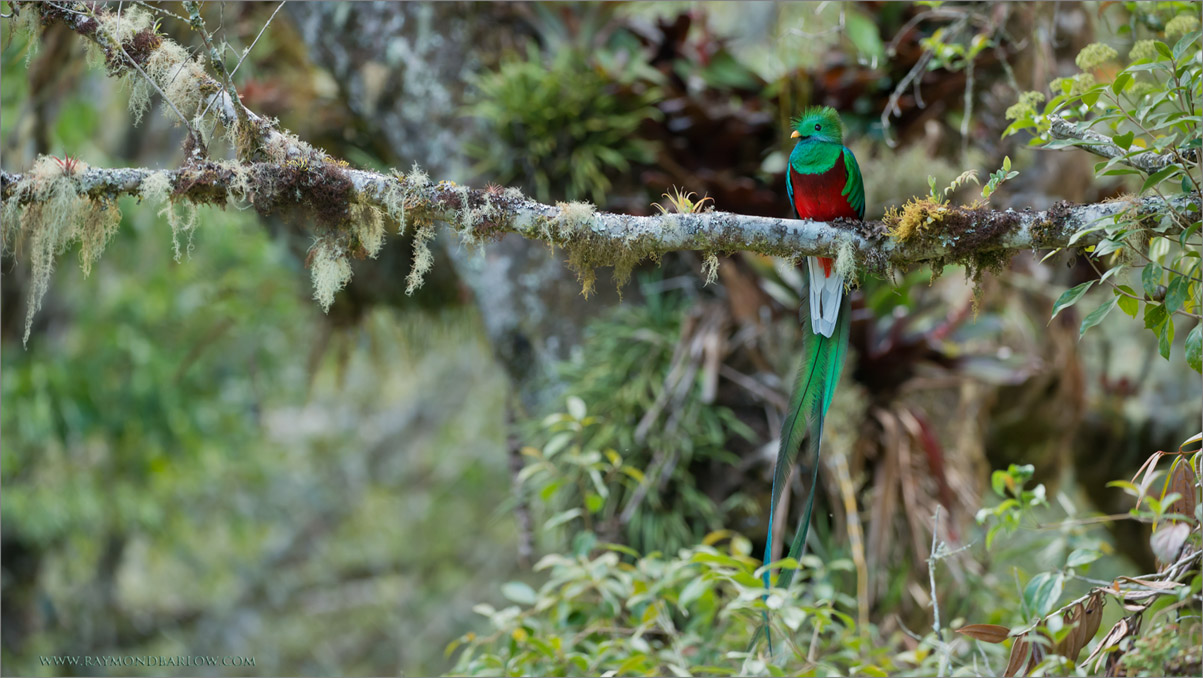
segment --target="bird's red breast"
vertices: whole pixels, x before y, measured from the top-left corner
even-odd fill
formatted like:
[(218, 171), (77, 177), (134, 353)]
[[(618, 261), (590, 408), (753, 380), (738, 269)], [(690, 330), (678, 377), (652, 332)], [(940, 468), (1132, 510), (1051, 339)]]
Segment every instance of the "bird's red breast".
[[(795, 209), (799, 218), (826, 221), (841, 217), (852, 218), (860, 217), (842, 193), (847, 183), (847, 172), (842, 152), (833, 167), (825, 172), (816, 174), (805, 174), (797, 172), (790, 165), (789, 174)], [(833, 259), (818, 256), (818, 261), (823, 267), (825, 277), (831, 277)]]
[(848, 179), (843, 155), (841, 154), (832, 168), (823, 173), (815, 174), (802, 174), (789, 167), (789, 179), (793, 193), (794, 207), (799, 218), (826, 221), (842, 217), (858, 219), (857, 211), (848, 203), (847, 198), (842, 194)]

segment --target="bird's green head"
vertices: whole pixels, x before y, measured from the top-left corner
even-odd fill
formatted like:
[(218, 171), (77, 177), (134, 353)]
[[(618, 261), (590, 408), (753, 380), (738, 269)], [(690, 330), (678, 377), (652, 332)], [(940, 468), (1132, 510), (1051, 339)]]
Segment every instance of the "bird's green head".
[(839, 116), (832, 107), (812, 107), (805, 110), (802, 115), (793, 121), (793, 132), (790, 137), (799, 139), (799, 143), (808, 142), (821, 142), (837, 144), (842, 144), (842, 126)]

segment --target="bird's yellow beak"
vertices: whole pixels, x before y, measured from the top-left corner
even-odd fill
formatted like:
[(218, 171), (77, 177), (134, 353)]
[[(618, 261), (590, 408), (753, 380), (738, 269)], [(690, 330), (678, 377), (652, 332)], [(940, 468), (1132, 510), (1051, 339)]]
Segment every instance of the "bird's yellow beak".
[(797, 138), (801, 136), (799, 132), (797, 130), (793, 131), (790, 138)]

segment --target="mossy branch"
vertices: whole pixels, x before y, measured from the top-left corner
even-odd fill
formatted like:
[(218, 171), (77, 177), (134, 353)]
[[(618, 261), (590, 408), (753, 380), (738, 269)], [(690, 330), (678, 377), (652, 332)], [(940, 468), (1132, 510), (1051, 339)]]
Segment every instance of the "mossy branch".
[[(259, 205), (305, 199), (281, 195), (281, 183), (290, 174), (313, 175), (300, 191), (319, 192), (337, 182), (342, 215), (355, 208), (375, 208), (395, 222), (423, 227), (441, 221), (471, 242), (484, 241), (510, 233), (572, 249), (590, 247), (589, 266), (622, 265), (680, 250), (726, 253), (741, 251), (792, 258), (810, 255), (854, 257), (858, 268), (881, 272), (892, 266), (903, 267), (938, 259), (957, 260), (994, 253), (1066, 247), (1080, 229), (1126, 211), (1133, 217), (1164, 211), (1164, 202), (1154, 197), (1083, 205), (1061, 203), (1043, 212), (910, 204), (888, 222), (843, 220), (832, 222), (772, 218), (712, 211), (641, 216), (597, 212), (587, 203), (542, 204), (528, 199), (515, 189), (472, 189), (447, 181), (433, 182), (420, 172), (383, 174), (343, 167), (334, 163), (303, 168), (291, 161), (285, 166), (270, 164), (201, 163), (175, 171), (137, 168), (87, 169), (72, 177), (79, 195), (108, 201), (120, 196), (145, 196), (147, 187), (168, 191), (172, 202), (219, 206), (229, 200)], [(0, 197), (24, 206), (38, 201), (38, 192), (21, 189), (29, 183), (27, 175), (0, 172)], [(1075, 247), (1098, 243), (1106, 235), (1101, 229), (1075, 239)], [(926, 222), (911, 229), (897, 226), (909, 217)], [(351, 226), (332, 224), (334, 231)]]
[(198, 13), (193, 13), (190, 24), (200, 34), (225, 81), (221, 82), (207, 73), (202, 57), (192, 59), (181, 45), (159, 33), (149, 14), (133, 7), (122, 16), (102, 5), (82, 2), (14, 2), (15, 6), (34, 23), (49, 24), (59, 22), (89, 40), (112, 77), (134, 79), (130, 105), (138, 121), (146, 104), (145, 88), (154, 88), (189, 131), (189, 160), (205, 160), (205, 140), (198, 130), (199, 122), (213, 109), (240, 160), (284, 162), (289, 158), (319, 159), (324, 155), (278, 128), (276, 121), (259, 116), (243, 105)]
[[(311, 230), (315, 239), (305, 263), (311, 272), (315, 298), (326, 311), (352, 276), (351, 260), (377, 256), (391, 223), (399, 234), (413, 227), (413, 263), (406, 281), (407, 294), (419, 288), (433, 261), (428, 245), (438, 222), (448, 225), (466, 244), (479, 244), (511, 233), (564, 248), (568, 265), (578, 273), (584, 295), (594, 289), (597, 267), (612, 266), (615, 283), (623, 285), (637, 263), (678, 249), (703, 252), (708, 282), (718, 269), (716, 255), (741, 251), (792, 258), (815, 254), (833, 257), (842, 276), (854, 281), (862, 270), (882, 272), (923, 262), (964, 263), (975, 281), (984, 270), (1001, 268), (1015, 250), (1087, 246), (1105, 238), (1105, 229), (1087, 227), (1121, 215), (1130, 220), (1165, 211), (1166, 203), (1157, 197), (1077, 206), (1061, 203), (1046, 211), (997, 211), (979, 207), (957, 207), (923, 198), (889, 212), (884, 222), (790, 220), (711, 211), (640, 216), (596, 212), (588, 203), (543, 204), (528, 199), (514, 188), (471, 189), (448, 181), (433, 182), (421, 170), (387, 175), (348, 168), (345, 163), (315, 153), (311, 156), (289, 157), (283, 164), (194, 161), (179, 170), (154, 170), (141, 168), (91, 169), (76, 160), (42, 156), (24, 175), (0, 171), (0, 197), (3, 201), (2, 248), (28, 258), (32, 277), (24, 335), (27, 339), (58, 256), (78, 242), (85, 273), (121, 222), (116, 198), (132, 195), (158, 206), (172, 228), (177, 260), (181, 255), (181, 235), (191, 242), (199, 206), (251, 205), (262, 215), (277, 214)], [(1180, 197), (1170, 204), (1180, 211), (1191, 201)]]
[[(713, 279), (719, 254), (741, 251), (791, 258), (819, 254), (836, 258), (839, 272), (853, 280), (862, 269), (878, 273), (923, 262), (962, 262), (976, 275), (1005, 262), (1013, 251), (1094, 245), (1106, 232), (1084, 228), (1123, 213), (1130, 220), (1167, 209), (1156, 197), (1079, 206), (1062, 203), (1042, 212), (957, 207), (929, 200), (913, 201), (880, 221), (802, 221), (707, 211), (640, 216), (596, 212), (589, 203), (542, 204), (525, 198), (518, 189), (474, 189), (431, 180), (422, 172), (382, 174), (351, 169), (243, 106), (222, 63), (223, 84), (205, 72), (203, 60), (159, 33), (148, 14), (132, 9), (121, 17), (99, 4), (70, 2), (13, 3), (42, 24), (60, 21), (92, 42), (113, 76), (136, 79), (131, 107), (140, 115), (149, 81), (195, 129), (211, 108), (225, 127), (240, 162), (213, 162), (207, 158), (203, 140), (191, 133), (183, 169), (91, 169), (44, 156), (25, 174), (0, 173), (0, 195), (4, 203), (3, 246), (14, 249), (28, 242), (34, 276), (27, 327), (45, 291), (56, 256), (77, 241), (86, 267), (97, 257), (120, 220), (115, 198), (133, 195), (159, 205), (176, 237), (176, 256), (180, 256), (179, 236), (192, 233), (199, 205), (251, 204), (262, 214), (276, 213), (311, 226), (315, 241), (306, 263), (312, 270), (315, 297), (325, 309), (351, 277), (350, 258), (375, 257), (386, 235), (385, 223), (413, 228), (414, 263), (406, 282), (409, 293), (418, 288), (432, 261), (428, 246), (437, 223), (445, 223), (470, 244), (514, 234), (564, 248), (569, 265), (578, 272), (585, 294), (594, 287), (596, 267), (612, 266), (617, 284), (624, 283), (636, 264), (674, 250), (702, 251), (708, 279)], [(192, 5), (192, 25), (200, 31), (212, 58), (219, 57), (203, 27), (198, 6)], [(1169, 206), (1180, 211), (1190, 200), (1180, 199)]]
[(1194, 149), (1187, 149), (1179, 159), (1171, 152), (1161, 153), (1151, 150), (1142, 151), (1137, 148), (1125, 149), (1116, 144), (1112, 138), (1094, 131), (1081, 129), (1073, 123), (1057, 115), (1049, 115), (1048, 119), (1050, 123), (1049, 133), (1054, 139), (1083, 142), (1079, 147), (1101, 157), (1112, 159), (1120, 159), (1120, 162), (1150, 174), (1154, 173), (1183, 159), (1192, 162), (1198, 162), (1198, 152)]

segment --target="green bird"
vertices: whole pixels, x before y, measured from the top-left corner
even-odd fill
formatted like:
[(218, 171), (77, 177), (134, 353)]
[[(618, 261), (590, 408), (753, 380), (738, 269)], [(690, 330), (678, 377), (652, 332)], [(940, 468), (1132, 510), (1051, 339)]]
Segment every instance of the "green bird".
[[(804, 349), (791, 401), (783, 423), (774, 473), (764, 561), (767, 566), (773, 551), (774, 516), (791, 467), (805, 437), (811, 466), (811, 476), (803, 515), (787, 556), (800, 559), (804, 552), (815, 497), (823, 424), (837, 384), (849, 341), (850, 311), (844, 293), (845, 282), (835, 269), (832, 258), (811, 256), (804, 271), (810, 304), (802, 303), (799, 317), (804, 328)], [(806, 110), (794, 123), (791, 138), (797, 139), (788, 165), (786, 187), (795, 218), (825, 221), (843, 217), (863, 219), (865, 204), (863, 180), (855, 156), (843, 143), (843, 130), (838, 114), (831, 107), (814, 107)], [(781, 572), (777, 586), (788, 589), (796, 570), (786, 569)], [(771, 654), (772, 646), (766, 614), (765, 634)], [(766, 588), (771, 584), (767, 567), (762, 577)]]

